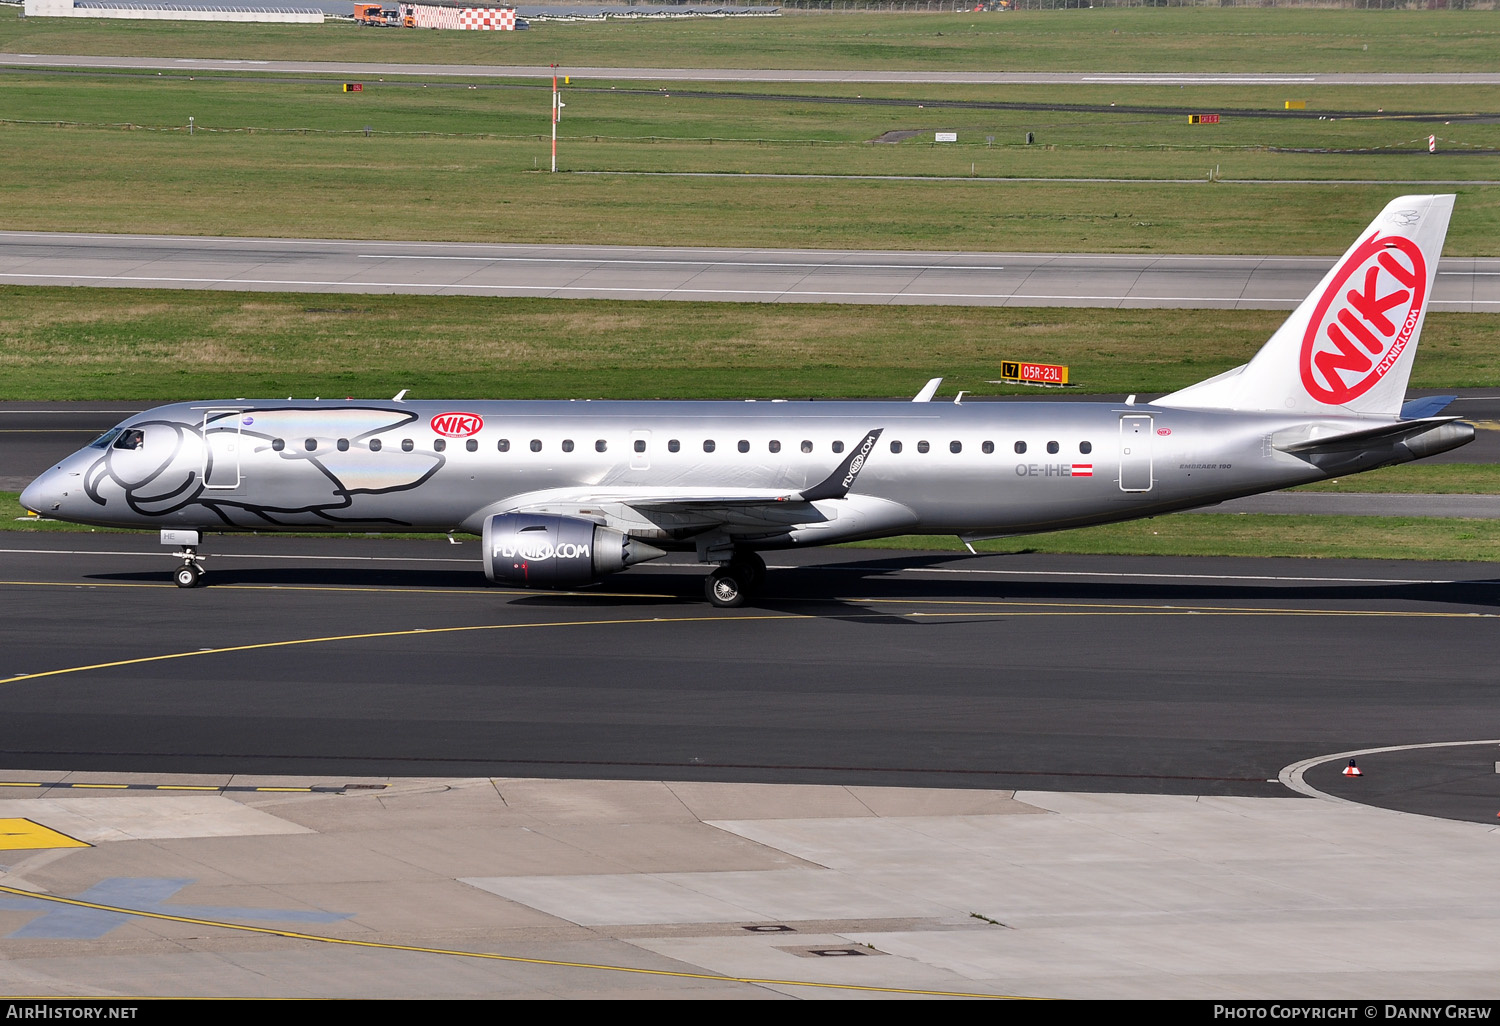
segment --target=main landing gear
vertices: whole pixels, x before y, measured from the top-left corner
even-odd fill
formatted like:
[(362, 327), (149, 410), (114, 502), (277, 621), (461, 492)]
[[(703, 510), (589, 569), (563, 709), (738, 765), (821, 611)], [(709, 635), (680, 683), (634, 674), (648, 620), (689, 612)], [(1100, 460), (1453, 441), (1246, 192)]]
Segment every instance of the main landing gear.
[(750, 597), (758, 593), (765, 580), (766, 566), (764, 561), (755, 551), (737, 551), (732, 559), (711, 573), (705, 581), (705, 593), (709, 602), (716, 607), (729, 608), (740, 606)]

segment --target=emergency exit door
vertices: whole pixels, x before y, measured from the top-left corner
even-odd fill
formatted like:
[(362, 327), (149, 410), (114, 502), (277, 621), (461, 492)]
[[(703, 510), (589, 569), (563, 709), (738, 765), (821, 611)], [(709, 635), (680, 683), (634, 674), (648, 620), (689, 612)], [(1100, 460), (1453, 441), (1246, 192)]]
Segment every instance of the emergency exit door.
[(1120, 421), (1120, 468), (1119, 487), (1124, 492), (1142, 492), (1151, 490), (1153, 483), (1152, 441), (1154, 436), (1154, 421), (1151, 415), (1123, 415)]
[(241, 478), (240, 458), (241, 452), (241, 410), (205, 410), (203, 421), (204, 453), (203, 480), (206, 488), (231, 489), (239, 486)]

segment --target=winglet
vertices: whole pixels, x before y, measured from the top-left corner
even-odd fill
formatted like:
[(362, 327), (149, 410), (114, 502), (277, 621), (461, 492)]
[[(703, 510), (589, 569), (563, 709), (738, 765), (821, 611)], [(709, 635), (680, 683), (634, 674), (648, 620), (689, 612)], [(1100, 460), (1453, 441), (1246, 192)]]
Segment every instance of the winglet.
[(883, 429), (875, 429), (867, 434), (853, 450), (845, 461), (825, 480), (802, 493), (800, 498), (805, 501), (844, 497), (849, 491), (872, 451)]
[(912, 402), (917, 403), (923, 403), (930, 402), (944, 378), (938, 377), (929, 380), (913, 399)]

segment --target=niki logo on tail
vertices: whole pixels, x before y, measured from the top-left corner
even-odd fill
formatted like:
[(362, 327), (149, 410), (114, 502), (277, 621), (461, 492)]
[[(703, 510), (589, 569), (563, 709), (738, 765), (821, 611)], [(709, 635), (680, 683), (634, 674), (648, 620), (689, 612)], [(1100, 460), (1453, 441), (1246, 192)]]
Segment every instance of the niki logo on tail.
[(1420, 248), (1410, 238), (1374, 234), (1351, 252), (1314, 309), (1303, 340), (1299, 366), (1303, 384), (1314, 399), (1330, 405), (1341, 405), (1365, 393), (1399, 360), (1419, 322), (1426, 296), (1427, 266)]

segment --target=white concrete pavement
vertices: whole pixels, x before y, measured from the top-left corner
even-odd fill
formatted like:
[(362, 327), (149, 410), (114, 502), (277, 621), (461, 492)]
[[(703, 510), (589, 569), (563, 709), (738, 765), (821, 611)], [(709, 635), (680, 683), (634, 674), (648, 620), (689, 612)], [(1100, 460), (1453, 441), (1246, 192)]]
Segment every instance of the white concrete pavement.
[[(1494, 999), (1500, 992), (1500, 896), (1491, 885), (1500, 829), (1298, 797), (1254, 798), (528, 779), (406, 779), (316, 782), (356, 787), (337, 793), (306, 793), (307, 780), (25, 773), (0, 774), (0, 992), (25, 996), (552, 997), (880, 997), (941, 994), (1075, 998)], [(14, 786), (20, 782), (125, 782), (205, 790), (109, 791)], [(30, 823), (60, 833), (24, 839)]]

